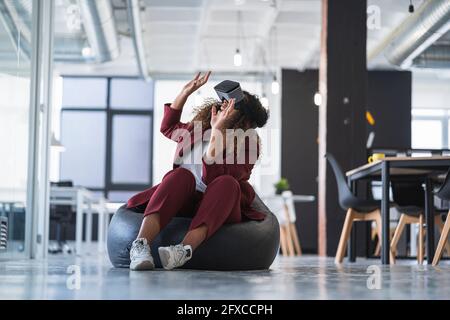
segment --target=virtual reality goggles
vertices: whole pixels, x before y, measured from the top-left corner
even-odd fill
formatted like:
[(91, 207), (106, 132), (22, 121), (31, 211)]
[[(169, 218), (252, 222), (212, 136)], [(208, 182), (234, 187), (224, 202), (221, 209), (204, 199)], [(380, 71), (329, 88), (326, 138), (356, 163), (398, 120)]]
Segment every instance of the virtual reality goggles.
[(224, 100), (229, 101), (232, 99), (235, 99), (235, 104), (234, 109), (238, 110), (242, 109), (244, 97), (244, 95), (239, 83), (234, 81), (229, 80), (225, 80), (220, 83), (214, 87), (215, 90), (221, 101), (223, 102)]

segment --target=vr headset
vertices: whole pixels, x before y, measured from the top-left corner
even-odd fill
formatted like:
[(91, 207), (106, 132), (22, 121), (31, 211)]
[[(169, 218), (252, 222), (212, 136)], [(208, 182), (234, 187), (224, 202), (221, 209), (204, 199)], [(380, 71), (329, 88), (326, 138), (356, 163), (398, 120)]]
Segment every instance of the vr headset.
[(242, 103), (244, 99), (244, 95), (239, 83), (234, 81), (229, 80), (225, 80), (218, 84), (214, 88), (222, 103), (224, 100), (229, 101), (232, 99), (235, 99), (235, 104), (234, 108), (237, 110), (242, 110), (244, 104)]

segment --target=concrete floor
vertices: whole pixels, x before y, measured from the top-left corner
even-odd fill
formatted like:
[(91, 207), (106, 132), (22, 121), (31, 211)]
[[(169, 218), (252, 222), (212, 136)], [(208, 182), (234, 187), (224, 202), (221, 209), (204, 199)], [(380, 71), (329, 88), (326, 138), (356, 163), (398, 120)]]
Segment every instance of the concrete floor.
[[(443, 261), (439, 267), (419, 266), (413, 260), (403, 261), (392, 267), (380, 267), (381, 289), (368, 289), (367, 280), (370, 275), (367, 271), (369, 266), (374, 265), (379, 266), (379, 260), (358, 259), (357, 263), (336, 266), (331, 258), (319, 258), (315, 256), (306, 256), (295, 258), (277, 258), (269, 271), (237, 272), (189, 271), (179, 270), (171, 271), (131, 272), (127, 269), (114, 269), (105, 255), (83, 257), (65, 256), (51, 256), (45, 261), (34, 260), (0, 261), (0, 299), (450, 299), (450, 261)], [(70, 265), (80, 266), (80, 289), (74, 289), (74, 277), (68, 269)]]

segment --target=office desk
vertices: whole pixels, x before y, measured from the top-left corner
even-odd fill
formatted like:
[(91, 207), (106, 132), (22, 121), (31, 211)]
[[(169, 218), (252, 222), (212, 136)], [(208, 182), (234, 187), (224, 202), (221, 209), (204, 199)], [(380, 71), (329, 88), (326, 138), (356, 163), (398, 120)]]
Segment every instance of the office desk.
[(75, 240), (76, 244), (75, 249), (77, 255), (82, 254), (82, 242), (83, 220), (83, 215), (86, 211), (86, 241), (90, 249), (92, 240), (92, 216), (93, 212), (97, 212), (99, 216), (98, 231), (98, 248), (99, 252), (103, 251), (106, 240), (106, 235), (107, 219), (104, 218), (110, 213), (106, 207), (106, 202), (103, 197), (96, 201), (94, 195), (87, 189), (83, 187), (57, 187), (55, 186), (50, 188), (50, 204), (55, 205), (70, 205), (76, 207), (76, 231)]
[(382, 248), (381, 259), (383, 264), (389, 264), (390, 241), (389, 236), (390, 205), (389, 196), (390, 180), (417, 180), (425, 182), (425, 214), (427, 229), (427, 234), (426, 238), (427, 244), (427, 263), (431, 264), (434, 254), (434, 222), (432, 190), (431, 180), (433, 176), (447, 171), (450, 166), (450, 156), (434, 156), (432, 157), (387, 157), (381, 160), (368, 164), (359, 167), (346, 173), (348, 180), (354, 192), (356, 188), (355, 182), (359, 180), (381, 180), (382, 184), (382, 199), (381, 203), (382, 225)]

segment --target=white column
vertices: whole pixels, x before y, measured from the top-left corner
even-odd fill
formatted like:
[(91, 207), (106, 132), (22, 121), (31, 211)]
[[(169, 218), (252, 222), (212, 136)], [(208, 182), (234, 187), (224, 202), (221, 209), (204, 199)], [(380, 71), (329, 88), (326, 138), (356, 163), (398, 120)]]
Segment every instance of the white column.
[(54, 1), (34, 1), (32, 12), (31, 74), (30, 95), (28, 166), (25, 237), (25, 253), (29, 258), (43, 257), (47, 254), (48, 232), (49, 189), (48, 182), (48, 155), (50, 142), (49, 129), (49, 114), (51, 103), (51, 84), (53, 43), (54, 7)]

